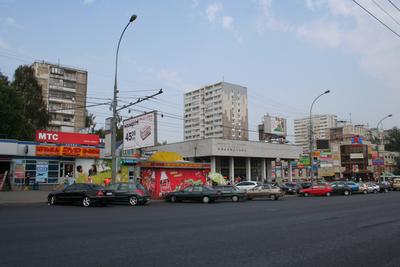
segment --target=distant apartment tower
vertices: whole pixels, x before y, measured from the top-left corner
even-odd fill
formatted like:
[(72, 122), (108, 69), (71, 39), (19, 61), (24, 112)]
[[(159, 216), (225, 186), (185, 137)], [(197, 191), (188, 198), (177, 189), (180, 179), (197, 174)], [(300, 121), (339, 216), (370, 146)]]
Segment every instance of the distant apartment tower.
[[(315, 143), (316, 139), (328, 139), (329, 137), (327, 130), (329, 128), (333, 128), (337, 126), (337, 115), (332, 115), (326, 114), (328, 115), (316, 115), (312, 116), (313, 133), (314, 147), (315, 149)], [(304, 153), (309, 153), (309, 145), (310, 141), (309, 137), (310, 137), (309, 133), (310, 117), (295, 119), (294, 122), (295, 144), (302, 146)]]
[(247, 93), (247, 88), (245, 87), (225, 82), (220, 82), (215, 84), (209, 85), (189, 92), (184, 95), (184, 141), (208, 138), (219, 138), (237, 140), (248, 140), (248, 116)]
[(51, 130), (69, 132), (78, 132), (85, 128), (86, 110), (87, 82), (87, 71), (55, 64), (44, 62), (35, 62), (33, 65), (36, 77), (42, 87), (42, 94), (51, 118), (49, 125)]

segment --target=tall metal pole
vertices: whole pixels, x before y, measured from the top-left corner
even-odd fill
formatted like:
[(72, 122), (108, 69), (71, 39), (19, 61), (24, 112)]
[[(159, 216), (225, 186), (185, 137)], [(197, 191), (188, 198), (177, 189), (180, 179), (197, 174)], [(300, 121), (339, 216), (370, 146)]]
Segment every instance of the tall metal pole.
[(116, 171), (117, 167), (116, 156), (116, 143), (117, 121), (117, 100), (118, 90), (117, 81), (118, 61), (118, 57), (120, 44), (123, 36), (127, 28), (137, 17), (136, 15), (132, 15), (129, 21), (123, 30), (119, 39), (116, 53), (115, 68), (114, 92), (113, 97), (112, 108), (113, 112), (112, 121), (112, 129), (111, 144), (112, 166), (112, 182), (116, 182)]
[(315, 103), (320, 97), (331, 92), (328, 90), (326, 91), (315, 98), (312, 103), (310, 108), (309, 129), (309, 155), (311, 170), (311, 181), (312, 183), (314, 178), (313, 163), (313, 155), (312, 157), (313, 149), (313, 133), (312, 114), (312, 110)]
[[(379, 135), (379, 143), (377, 151), (377, 156), (379, 160), (380, 158), (380, 148), (379, 146), (383, 145), (383, 133), (381, 136), (379, 133), (379, 126), (383, 121), (384, 120), (388, 118), (393, 116), (394, 115), (390, 114), (388, 115), (383, 118), (377, 123), (377, 127), (376, 127), (378, 135)], [(385, 164), (383, 164), (383, 168), (385, 168)]]

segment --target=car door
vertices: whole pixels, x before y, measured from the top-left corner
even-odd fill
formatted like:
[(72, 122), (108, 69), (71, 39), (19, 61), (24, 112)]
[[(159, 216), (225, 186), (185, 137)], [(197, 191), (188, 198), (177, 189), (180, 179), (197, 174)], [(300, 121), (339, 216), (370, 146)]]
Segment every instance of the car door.
[(129, 185), (127, 184), (118, 184), (118, 187), (116, 191), (115, 192), (115, 201), (119, 203), (124, 203), (128, 202), (129, 199), (131, 195), (129, 191)]
[(191, 200), (192, 196), (193, 188), (193, 186), (189, 186), (185, 188), (180, 192), (178, 192), (178, 198), (181, 200)]
[(262, 191), (260, 193), (260, 197), (269, 197), (271, 192), (271, 185), (263, 185), (262, 187)]
[(88, 186), (90, 185), (82, 184), (75, 184), (77, 185), (74, 191), (71, 192), (71, 194), (72, 202), (76, 203), (80, 203), (84, 197), (88, 195), (89, 191), (93, 190)]
[(201, 186), (194, 186), (192, 191), (191, 194), (191, 200), (199, 201), (202, 200), (203, 194), (203, 187)]
[(321, 193), (321, 187), (317, 185), (315, 185), (311, 187), (311, 194), (316, 195), (320, 195)]
[(72, 184), (64, 189), (61, 193), (57, 194), (57, 196), (56, 197), (58, 202), (63, 203), (72, 203), (73, 201), (73, 195), (75, 192), (77, 188), (77, 184)]

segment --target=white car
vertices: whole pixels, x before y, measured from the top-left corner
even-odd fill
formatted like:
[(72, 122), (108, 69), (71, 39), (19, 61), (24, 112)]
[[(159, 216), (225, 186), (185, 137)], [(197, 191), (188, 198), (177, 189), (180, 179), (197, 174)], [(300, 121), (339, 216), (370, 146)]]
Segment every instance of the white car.
[(254, 188), (259, 185), (257, 182), (253, 181), (242, 181), (244, 182), (240, 182), (235, 185), (238, 188), (242, 190), (245, 190), (246, 191)]
[(374, 183), (367, 183), (368, 189), (368, 193), (376, 193), (380, 192), (380, 189), (379, 185), (378, 185)]

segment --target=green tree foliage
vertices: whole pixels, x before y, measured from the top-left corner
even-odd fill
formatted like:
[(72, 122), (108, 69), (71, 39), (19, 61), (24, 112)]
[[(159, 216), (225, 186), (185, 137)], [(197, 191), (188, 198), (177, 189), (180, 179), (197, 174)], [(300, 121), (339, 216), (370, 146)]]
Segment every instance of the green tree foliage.
[(96, 116), (93, 114), (87, 111), (86, 110), (85, 127), (85, 128), (89, 128), (90, 132), (90, 133), (94, 133), (95, 130), (94, 130), (96, 126), (96, 121), (95, 123)]
[(20, 135), (23, 130), (23, 117), (21, 111), (23, 107), (23, 103), (22, 98), (18, 95), (16, 91), (12, 89), (8, 80), (7, 77), (0, 73), (0, 134), (0, 138), (13, 139), (17, 139)]
[(47, 128), (50, 118), (43, 100), (42, 93), (42, 89), (37, 80), (34, 74), (34, 71), (32, 67), (25, 65), (17, 68), (14, 74), (14, 80), (11, 84), (11, 88), (19, 95), (22, 100), (23, 106), (19, 111), (24, 119), (21, 131), (18, 137), (21, 140), (33, 140), (35, 137), (35, 131)]
[[(400, 154), (400, 129), (399, 129), (396, 127), (395, 127), (390, 130), (385, 138), (387, 144), (385, 145), (385, 149), (389, 151), (399, 152)], [(396, 160), (396, 169), (394, 173), (399, 176), (400, 172), (400, 160), (398, 157)]]
[(399, 129), (396, 127), (395, 127), (390, 130), (389, 130), (387, 135), (385, 138), (387, 144), (385, 145), (385, 149), (389, 151), (391, 151), (400, 152), (400, 129)]

